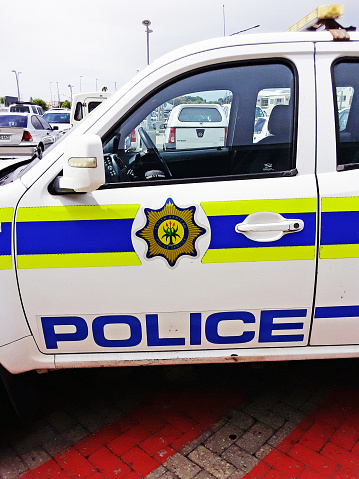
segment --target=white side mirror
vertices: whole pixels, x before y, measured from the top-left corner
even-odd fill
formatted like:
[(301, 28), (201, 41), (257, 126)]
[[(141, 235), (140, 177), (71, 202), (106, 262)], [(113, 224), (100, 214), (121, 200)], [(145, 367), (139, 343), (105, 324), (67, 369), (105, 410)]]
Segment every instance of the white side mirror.
[(105, 183), (104, 159), (101, 139), (98, 135), (90, 134), (85, 134), (78, 136), (71, 136), (67, 139), (65, 147), (64, 155), (63, 176), (56, 179), (54, 187), (57, 192), (91, 192), (95, 190), (100, 186)]

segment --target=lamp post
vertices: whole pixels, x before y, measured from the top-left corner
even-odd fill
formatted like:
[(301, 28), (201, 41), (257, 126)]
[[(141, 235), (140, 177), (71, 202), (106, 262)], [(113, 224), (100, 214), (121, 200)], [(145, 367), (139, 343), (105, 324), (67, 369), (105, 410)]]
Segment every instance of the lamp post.
[(50, 82), (50, 89), (51, 103), (51, 107), (53, 106), (53, 102), (52, 87), (52, 82)]
[(83, 77), (84, 76), (80, 76), (80, 93), (82, 91), (81, 88), (81, 80)]
[(147, 64), (148, 66), (150, 62), (149, 57), (149, 34), (153, 32), (153, 30), (149, 29), (149, 25), (151, 25), (151, 22), (148, 20), (144, 20), (143, 19), (142, 24), (146, 26), (147, 45)]
[(70, 94), (71, 102), (72, 104), (72, 89), (73, 87), (70, 83), (68, 86), (70, 90)]
[(18, 72), (14, 70), (11, 71), (15, 73), (15, 74), (17, 86), (18, 94), (18, 101), (20, 101), (21, 100), (20, 95), (19, 80), (19, 76), (21, 73), (22, 72)]
[(98, 90), (98, 80), (96, 77), (96, 93)]
[(61, 103), (60, 98), (59, 89), (58, 82), (56, 82), (57, 86), (58, 101), (58, 106), (59, 108)]

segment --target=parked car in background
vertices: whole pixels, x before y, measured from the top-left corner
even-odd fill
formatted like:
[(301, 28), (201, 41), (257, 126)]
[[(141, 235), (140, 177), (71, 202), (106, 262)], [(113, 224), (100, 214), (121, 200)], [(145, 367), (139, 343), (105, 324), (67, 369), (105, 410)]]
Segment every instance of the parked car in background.
[(76, 125), (86, 116), (104, 101), (113, 94), (110, 92), (88, 92), (86, 93), (81, 93), (74, 95), (70, 115), (70, 122), (72, 126)]
[(70, 117), (70, 110), (63, 108), (54, 108), (47, 111), (42, 117), (53, 127), (57, 127), (60, 134), (64, 134), (71, 128)]
[(180, 149), (197, 148), (220, 147), (225, 145), (228, 126), (228, 120), (222, 107), (218, 104), (181, 104), (173, 108), (168, 120), (164, 136), (164, 149)]
[(268, 123), (269, 117), (257, 117), (255, 121), (254, 126), (253, 139), (253, 143), (256, 143), (264, 138), (269, 135), (268, 128)]
[(6, 157), (21, 156), (26, 156), (31, 157), (34, 153), (38, 153), (40, 157), (43, 151), (54, 143), (60, 137), (56, 127), (53, 127), (45, 120), (41, 116), (27, 113), (17, 113), (5, 112), (0, 114), (0, 156)]
[(338, 116), (339, 125), (339, 129), (341, 132), (345, 130), (346, 128), (347, 123), (350, 110), (349, 106), (348, 108), (345, 108), (339, 111)]
[(32, 113), (37, 114), (42, 116), (44, 113), (43, 109), (39, 105), (29, 102), (17, 102), (19, 103), (11, 104), (9, 108), (9, 112), (16, 113)]

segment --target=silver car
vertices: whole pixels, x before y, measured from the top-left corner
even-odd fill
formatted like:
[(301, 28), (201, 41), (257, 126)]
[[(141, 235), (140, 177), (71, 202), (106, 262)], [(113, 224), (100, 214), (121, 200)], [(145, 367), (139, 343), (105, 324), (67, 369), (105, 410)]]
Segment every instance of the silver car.
[(55, 142), (59, 137), (58, 129), (54, 128), (45, 120), (39, 115), (27, 113), (18, 113), (4, 112), (0, 114), (0, 157), (6, 157), (31, 156), (36, 152), (40, 157), (43, 151)]

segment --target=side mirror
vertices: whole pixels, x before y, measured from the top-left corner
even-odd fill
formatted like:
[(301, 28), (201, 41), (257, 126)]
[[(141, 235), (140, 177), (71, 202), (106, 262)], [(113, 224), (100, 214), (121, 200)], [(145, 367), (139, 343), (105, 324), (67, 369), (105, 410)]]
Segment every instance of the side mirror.
[(52, 130), (59, 130), (59, 127), (57, 126), (52, 126)]
[(93, 134), (85, 134), (78, 136), (71, 136), (66, 140), (64, 155), (63, 176), (55, 178), (54, 189), (56, 193), (91, 192), (95, 190), (100, 186), (105, 183), (104, 159), (101, 138)]

